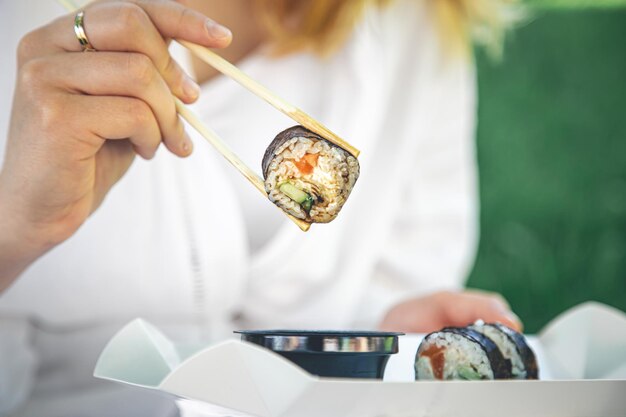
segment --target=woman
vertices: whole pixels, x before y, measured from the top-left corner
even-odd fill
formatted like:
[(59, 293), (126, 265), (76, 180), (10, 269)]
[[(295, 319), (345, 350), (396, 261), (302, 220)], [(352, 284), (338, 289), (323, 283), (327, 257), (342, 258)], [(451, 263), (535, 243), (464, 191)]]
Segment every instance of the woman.
[[(0, 355), (0, 377), (9, 385), (3, 409), (31, 416), (80, 415), (81, 410), (111, 414), (112, 403), (120, 415), (169, 415), (173, 410), (155, 400), (90, 378), (96, 355), (113, 332), (130, 319), (142, 315), (181, 341), (200, 342), (224, 337), (237, 327), (364, 327), (423, 332), (447, 325), (463, 325), (476, 319), (497, 320), (518, 328), (519, 322), (499, 295), (460, 291), (474, 254), (477, 216), (473, 145), (475, 90), (471, 59), (458, 48), (475, 16), (482, 24), (492, 2), (398, 0), (394, 2), (282, 0), (221, 2), (220, 1), (107, 1), (86, 6), (82, 25), (90, 51), (86, 54), (74, 31), (75, 14), (63, 16), (23, 37), (18, 48), (18, 76), (0, 183), (0, 269), (2, 332)], [(201, 85), (196, 84), (169, 55), (166, 42), (172, 37), (223, 50), (224, 56), (274, 91), (310, 113), (362, 150), (361, 177), (339, 219), (303, 235), (203, 143), (177, 117), (171, 94), (193, 106), (203, 119), (225, 138), (250, 166), (258, 166), (265, 147), (277, 132), (294, 123), (198, 61), (190, 63)]]

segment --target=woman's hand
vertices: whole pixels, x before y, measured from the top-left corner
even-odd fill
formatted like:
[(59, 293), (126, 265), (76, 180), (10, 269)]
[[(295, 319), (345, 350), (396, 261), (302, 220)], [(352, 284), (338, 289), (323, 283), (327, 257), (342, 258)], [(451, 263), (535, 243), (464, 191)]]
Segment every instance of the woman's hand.
[(173, 94), (187, 104), (196, 101), (200, 89), (170, 57), (167, 47), (168, 38), (183, 39), (209, 47), (226, 47), (231, 41), (231, 32), (201, 14), (173, 1), (135, 1), (98, 2), (87, 6), (84, 12), (84, 27), (90, 42), (97, 52), (83, 53), (73, 30), (74, 15), (67, 15), (26, 35), (21, 41), (18, 52), (18, 75), (5, 160), (0, 176), (0, 290), (30, 263), (48, 249), (71, 236), (102, 201), (109, 190), (124, 174), (137, 154), (146, 159), (152, 158), (161, 142), (174, 154), (184, 157), (191, 153), (192, 145), (176, 112)]
[(519, 319), (511, 310), (505, 299), (500, 294), (471, 290), (461, 292), (452, 292), (448, 291), (435, 293), (428, 296), (411, 299), (396, 305), (387, 313), (380, 325), (381, 330), (394, 331), (401, 331), (411, 333), (427, 333), (438, 330), (447, 326), (466, 326), (480, 319), (486, 322), (499, 322), (518, 331), (522, 331), (522, 325)]

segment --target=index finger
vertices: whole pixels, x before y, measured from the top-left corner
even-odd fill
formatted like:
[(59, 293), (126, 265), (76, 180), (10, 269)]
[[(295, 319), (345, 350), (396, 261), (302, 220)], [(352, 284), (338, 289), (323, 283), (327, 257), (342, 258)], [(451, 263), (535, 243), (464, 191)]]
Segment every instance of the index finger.
[[(153, 2), (141, 1), (121, 1), (99, 2), (88, 5), (84, 11), (83, 26), (90, 43), (96, 50), (118, 52), (133, 52), (145, 54), (152, 60), (155, 66), (174, 94), (186, 102), (192, 102), (197, 97), (198, 91), (197, 87), (170, 56), (165, 39), (174, 37), (210, 47), (223, 47), (228, 45), (232, 38), (230, 31), (200, 13), (174, 2), (161, 0)], [(74, 14), (61, 17), (51, 24), (26, 36), (20, 47), (21, 62), (37, 57), (62, 51), (75, 52), (83, 50), (74, 32)]]
[(124, 21), (132, 20), (138, 17), (134, 12), (139, 11), (131, 9), (133, 5), (139, 7), (146, 14), (163, 38), (181, 39), (211, 48), (222, 48), (228, 46), (233, 38), (230, 30), (207, 16), (174, 0), (104, 0), (94, 2), (86, 6), (86, 11), (95, 6), (105, 4), (116, 4), (119, 9), (119, 20)]
[(182, 39), (208, 47), (213, 48), (222, 48), (228, 46), (232, 39), (232, 34), (229, 29), (207, 17), (203, 14), (183, 5), (171, 0), (148, 1), (142, 0), (130, 0), (134, 3), (140, 6), (148, 15), (161, 34), (166, 38)]

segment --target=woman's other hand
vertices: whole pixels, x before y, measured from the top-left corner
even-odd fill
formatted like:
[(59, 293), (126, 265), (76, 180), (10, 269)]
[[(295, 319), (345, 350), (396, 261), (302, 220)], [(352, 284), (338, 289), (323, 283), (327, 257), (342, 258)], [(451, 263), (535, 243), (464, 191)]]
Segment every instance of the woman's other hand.
[(97, 52), (83, 52), (74, 32), (74, 14), (64, 16), (28, 34), (21, 40), (18, 51), (18, 74), (4, 165), (0, 174), (0, 291), (28, 265), (50, 248), (70, 237), (102, 201), (109, 190), (127, 170), (136, 154), (146, 159), (152, 158), (161, 142), (174, 154), (183, 157), (191, 153), (192, 145), (177, 114), (172, 94), (186, 103), (195, 102), (200, 90), (170, 56), (167, 47), (167, 39), (178, 38), (214, 48), (227, 47), (231, 40), (230, 32), (205, 16), (173, 1), (136, 1), (97, 2), (87, 6), (84, 12), (84, 26), (88, 39)]
[(522, 324), (519, 319), (511, 310), (505, 299), (500, 294), (471, 290), (460, 292), (447, 291), (435, 293), (424, 297), (416, 298), (398, 304), (389, 310), (380, 325), (381, 330), (394, 331), (401, 331), (411, 333), (427, 333), (438, 330), (447, 326), (466, 326), (480, 319), (486, 322), (499, 322), (518, 331), (522, 331)]

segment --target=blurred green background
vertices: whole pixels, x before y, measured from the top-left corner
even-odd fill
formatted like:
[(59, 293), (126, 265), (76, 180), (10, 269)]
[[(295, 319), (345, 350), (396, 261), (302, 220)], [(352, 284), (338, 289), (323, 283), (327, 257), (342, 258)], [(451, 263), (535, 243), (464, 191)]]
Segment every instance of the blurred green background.
[(565, 0), (530, 0), (532, 18), (509, 36), (502, 61), (496, 63), (479, 50), (477, 59), (480, 103), (477, 142), (481, 189), (481, 240), (477, 259), (468, 286), (502, 292), (525, 323), (527, 332), (536, 332), (553, 317), (570, 307), (586, 300), (597, 300), (626, 311), (626, 9), (624, 0), (569, 1)]

